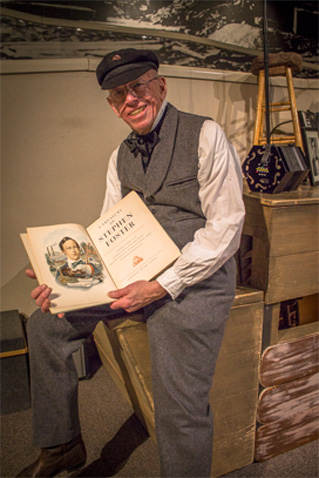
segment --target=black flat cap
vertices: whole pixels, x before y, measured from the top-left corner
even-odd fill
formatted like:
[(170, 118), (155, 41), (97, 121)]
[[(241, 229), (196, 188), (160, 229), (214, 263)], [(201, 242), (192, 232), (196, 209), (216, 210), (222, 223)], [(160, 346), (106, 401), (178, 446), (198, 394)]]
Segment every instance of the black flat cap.
[(140, 50), (129, 48), (112, 52), (106, 55), (99, 64), (96, 70), (97, 79), (102, 89), (111, 89), (133, 80), (137, 78), (151, 69), (158, 70), (159, 65), (159, 61), (156, 55), (151, 50)]

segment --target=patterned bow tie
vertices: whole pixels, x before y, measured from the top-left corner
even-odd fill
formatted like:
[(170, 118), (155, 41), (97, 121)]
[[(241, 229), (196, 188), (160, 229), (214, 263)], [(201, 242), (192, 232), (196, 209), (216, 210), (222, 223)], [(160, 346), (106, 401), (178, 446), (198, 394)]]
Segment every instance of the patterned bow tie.
[(160, 139), (156, 130), (145, 135), (138, 135), (134, 134), (129, 138), (124, 141), (129, 148), (132, 153), (136, 156), (141, 152), (142, 157), (149, 158), (154, 148)]
[(82, 264), (86, 264), (85, 263), (83, 260), (79, 260), (75, 262), (74, 261), (71, 265), (73, 269), (74, 268), (78, 265)]

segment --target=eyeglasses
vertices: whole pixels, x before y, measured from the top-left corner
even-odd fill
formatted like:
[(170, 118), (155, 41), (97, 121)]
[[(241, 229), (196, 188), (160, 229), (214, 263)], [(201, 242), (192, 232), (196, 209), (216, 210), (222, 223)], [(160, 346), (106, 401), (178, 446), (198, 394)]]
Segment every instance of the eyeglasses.
[(107, 98), (109, 100), (113, 103), (114, 106), (119, 107), (123, 105), (126, 99), (128, 93), (137, 98), (141, 98), (147, 94), (149, 90), (149, 83), (160, 77), (156, 76), (145, 82), (138, 82), (130, 86), (125, 86), (115, 89), (111, 92)]

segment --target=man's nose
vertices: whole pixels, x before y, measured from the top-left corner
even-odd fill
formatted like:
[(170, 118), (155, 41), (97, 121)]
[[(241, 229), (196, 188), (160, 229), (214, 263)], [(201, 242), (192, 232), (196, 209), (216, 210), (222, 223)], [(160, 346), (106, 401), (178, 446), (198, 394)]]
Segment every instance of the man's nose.
[(128, 90), (126, 95), (125, 102), (126, 103), (134, 102), (138, 99), (137, 98), (130, 90)]

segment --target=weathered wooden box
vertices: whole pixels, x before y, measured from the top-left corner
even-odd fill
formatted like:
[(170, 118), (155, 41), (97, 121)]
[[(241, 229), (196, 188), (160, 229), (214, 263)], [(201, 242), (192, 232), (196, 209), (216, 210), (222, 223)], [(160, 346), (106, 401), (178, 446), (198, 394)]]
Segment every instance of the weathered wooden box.
[[(257, 403), (259, 383), (259, 366), (260, 362), (263, 318), (263, 293), (259, 291), (243, 287), (238, 287), (219, 356), (210, 398), (215, 420), (215, 432), (213, 448), (213, 462), (211, 476), (218, 476), (252, 463), (254, 455)], [(110, 320), (107, 325), (100, 323), (93, 334), (103, 363), (126, 398), (132, 405), (135, 412), (147, 429), (151, 437), (155, 441), (154, 411), (151, 384), (151, 368), (146, 325), (138, 314), (128, 320), (122, 319)]]
[(243, 194), (246, 210), (246, 217), (244, 227), (244, 234), (253, 238), (252, 251), (250, 286), (263, 290), (265, 294), (264, 300), (266, 304), (272, 304), (317, 293), (319, 286), (319, 187), (309, 188), (305, 187), (299, 190), (271, 195), (252, 193)]

